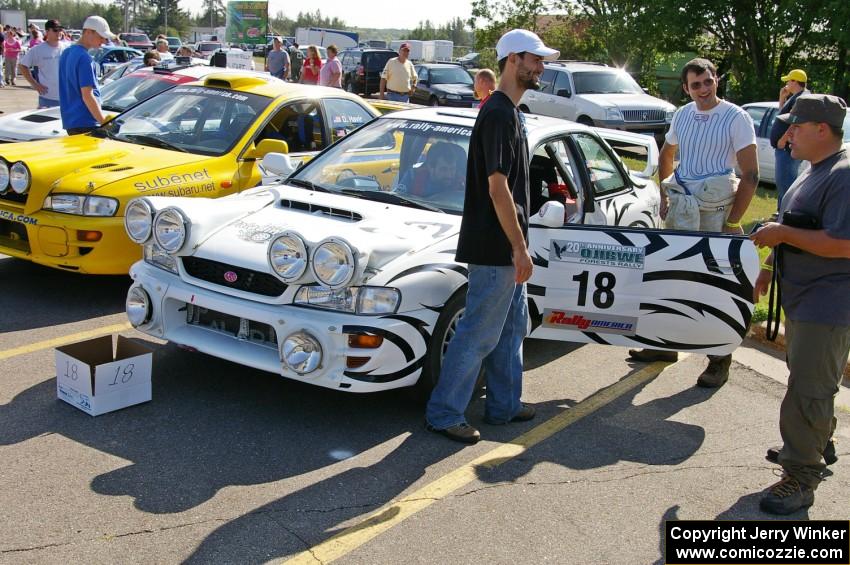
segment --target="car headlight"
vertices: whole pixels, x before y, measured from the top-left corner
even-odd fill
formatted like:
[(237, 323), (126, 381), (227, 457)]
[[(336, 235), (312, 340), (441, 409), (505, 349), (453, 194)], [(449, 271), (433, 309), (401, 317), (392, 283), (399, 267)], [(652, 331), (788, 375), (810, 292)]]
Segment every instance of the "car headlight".
[(151, 301), (147, 292), (140, 287), (132, 287), (128, 292), (125, 304), (128, 319), (133, 326), (137, 327), (150, 321), (151, 313)]
[(189, 223), (181, 211), (175, 208), (171, 207), (165, 209), (157, 214), (153, 226), (154, 238), (157, 244), (165, 251), (172, 254), (177, 253), (184, 245), (187, 235)]
[(334, 289), (306, 285), (299, 288), (294, 299), (294, 304), (339, 311), (361, 315), (371, 315), (395, 313), (400, 303), (401, 296), (398, 289), (387, 287), (349, 287)]
[(294, 282), (302, 276), (308, 267), (308, 257), (306, 245), (302, 238), (296, 233), (288, 231), (273, 239), (268, 250), (268, 261), (273, 272), (286, 283)]
[(147, 200), (143, 199), (135, 199), (129, 203), (125, 212), (124, 223), (126, 231), (131, 240), (137, 243), (142, 244), (149, 240), (152, 234), (153, 218), (155, 210)]
[(320, 366), (323, 354), (322, 348), (320, 342), (310, 334), (304, 331), (298, 331), (288, 336), (281, 342), (280, 351), (281, 360), (284, 365), (298, 374), (303, 375), (313, 372)]
[(338, 238), (328, 238), (319, 244), (312, 253), (311, 268), (316, 278), (320, 283), (333, 289), (343, 287), (351, 282), (355, 274), (357, 265), (354, 251), (346, 241)]
[(4, 192), (7, 190), (9, 182), (9, 168), (7, 163), (2, 159), (0, 159), (0, 193)]
[(112, 198), (71, 194), (51, 194), (45, 198), (42, 207), (45, 210), (61, 213), (88, 216), (100, 216), (105, 217), (112, 216), (116, 213), (118, 206), (118, 201)]
[(13, 191), (18, 194), (25, 194), (29, 188), (31, 179), (29, 170), (23, 162), (17, 161), (9, 170), (9, 183)]
[(460, 100), (462, 97), (460, 95), (452, 94), (446, 94), (445, 97), (447, 99), (456, 100)]
[(606, 120), (613, 121), (623, 121), (623, 116), (621, 112), (618, 108), (606, 108)]
[(665, 114), (665, 121), (669, 123), (671, 122), (675, 113), (675, 109), (670, 109), (672, 110), (667, 110)]
[(144, 259), (146, 262), (171, 273), (178, 274), (177, 259), (166, 252), (154, 242), (151, 242), (144, 246)]

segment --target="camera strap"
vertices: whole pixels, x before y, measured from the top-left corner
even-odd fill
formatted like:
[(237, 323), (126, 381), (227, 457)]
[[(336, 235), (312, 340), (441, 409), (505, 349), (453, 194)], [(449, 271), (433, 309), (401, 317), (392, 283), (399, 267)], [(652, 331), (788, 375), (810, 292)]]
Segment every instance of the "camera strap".
[(774, 263), (774, 268), (771, 278), (771, 282), (768, 293), (768, 308), (766, 332), (766, 339), (770, 341), (775, 341), (779, 332), (781, 313), (781, 288), (778, 281), (781, 250), (779, 245), (776, 249), (776, 255)]

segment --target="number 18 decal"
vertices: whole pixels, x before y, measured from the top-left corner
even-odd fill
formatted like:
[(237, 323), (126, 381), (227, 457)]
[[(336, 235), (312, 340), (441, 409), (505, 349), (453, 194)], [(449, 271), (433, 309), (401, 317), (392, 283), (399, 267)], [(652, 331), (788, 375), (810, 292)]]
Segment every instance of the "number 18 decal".
[[(594, 279), (595, 289), (592, 295), (592, 301), (594, 306), (600, 309), (606, 309), (611, 307), (614, 303), (615, 298), (614, 291), (614, 287), (616, 284), (616, 278), (614, 274), (606, 271), (602, 271), (597, 273)], [(579, 283), (579, 288), (577, 302), (577, 306), (585, 306), (587, 301), (588, 282), (590, 273), (586, 270), (571, 278)]]

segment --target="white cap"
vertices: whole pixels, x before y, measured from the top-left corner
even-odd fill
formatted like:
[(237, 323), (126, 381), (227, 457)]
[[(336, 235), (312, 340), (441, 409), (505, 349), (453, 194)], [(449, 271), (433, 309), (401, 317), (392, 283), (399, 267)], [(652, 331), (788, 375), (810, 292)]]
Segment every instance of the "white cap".
[(82, 27), (84, 29), (90, 29), (96, 32), (100, 36), (105, 39), (115, 39), (115, 35), (110, 30), (108, 22), (103, 18), (99, 16), (89, 16), (85, 21)]
[(527, 30), (519, 29), (514, 29), (504, 34), (499, 40), (496, 46), (497, 60), (501, 60), (513, 53), (517, 53), (528, 52), (542, 57), (546, 60), (554, 60), (559, 57), (560, 52), (545, 46), (541, 39), (534, 33)]

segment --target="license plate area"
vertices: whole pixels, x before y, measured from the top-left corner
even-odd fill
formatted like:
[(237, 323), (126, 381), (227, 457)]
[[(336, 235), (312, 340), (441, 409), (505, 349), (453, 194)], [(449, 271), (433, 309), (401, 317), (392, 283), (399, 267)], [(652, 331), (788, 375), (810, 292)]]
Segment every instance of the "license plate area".
[(186, 304), (187, 324), (193, 326), (231, 337), (235, 339), (270, 348), (277, 350), (277, 340), (276, 333), (273, 327), (267, 324), (216, 311), (190, 304)]
[(25, 225), (20, 223), (4, 219), (0, 219), (0, 243), (4, 246), (26, 252), (30, 252), (30, 245), (28, 239), (28, 234)]

